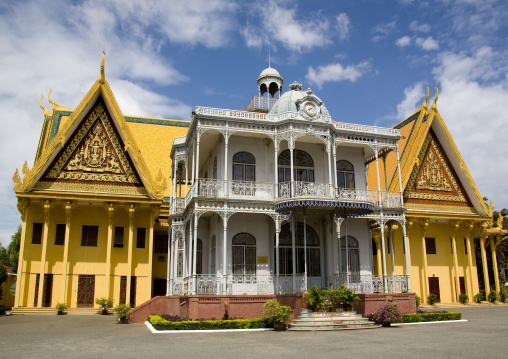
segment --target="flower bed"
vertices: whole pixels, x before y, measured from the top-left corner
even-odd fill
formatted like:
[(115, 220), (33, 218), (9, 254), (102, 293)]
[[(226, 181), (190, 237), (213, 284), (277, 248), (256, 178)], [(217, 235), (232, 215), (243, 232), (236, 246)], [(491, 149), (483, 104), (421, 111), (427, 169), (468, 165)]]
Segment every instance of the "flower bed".
[(196, 321), (188, 320), (176, 322), (166, 320), (157, 315), (149, 315), (149, 321), (156, 330), (209, 330), (232, 329), (252, 329), (267, 328), (267, 323), (265, 319), (261, 318), (245, 319), (223, 320), (210, 320)]
[(402, 318), (401, 323), (427, 322), (439, 321), (458, 320), (462, 320), (462, 313), (456, 312), (429, 312), (427, 313), (416, 313), (404, 314)]

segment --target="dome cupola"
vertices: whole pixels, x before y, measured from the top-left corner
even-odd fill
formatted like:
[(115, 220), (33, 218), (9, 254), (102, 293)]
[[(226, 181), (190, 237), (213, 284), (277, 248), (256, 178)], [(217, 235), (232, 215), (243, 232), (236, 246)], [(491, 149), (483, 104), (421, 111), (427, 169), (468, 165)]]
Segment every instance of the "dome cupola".
[(275, 104), (274, 104), (269, 113), (274, 114), (280, 114), (288, 112), (296, 112), (304, 118), (310, 120), (314, 120), (322, 116), (329, 116), (329, 112), (322, 102), (313, 92), (310, 88), (305, 91), (302, 91), (302, 85), (294, 81), (289, 87), (290, 91), (284, 93)]
[(273, 68), (269, 67), (262, 71), (257, 80), (258, 87), (258, 91), (260, 96), (264, 96), (265, 93), (267, 93), (273, 98), (277, 92), (280, 96), (282, 92), (283, 79), (277, 70)]

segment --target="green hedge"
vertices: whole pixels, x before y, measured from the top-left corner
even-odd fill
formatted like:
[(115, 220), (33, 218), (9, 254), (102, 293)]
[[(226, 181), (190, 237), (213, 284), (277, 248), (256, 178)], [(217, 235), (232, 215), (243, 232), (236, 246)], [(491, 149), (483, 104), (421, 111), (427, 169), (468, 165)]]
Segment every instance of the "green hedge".
[(426, 322), (439, 321), (458, 320), (462, 320), (462, 314), (458, 312), (449, 312), (447, 313), (416, 313), (404, 314), (401, 322), (403, 323)]
[(149, 321), (155, 329), (160, 330), (205, 330), (228, 329), (243, 329), (266, 328), (268, 323), (262, 318), (246, 319), (224, 320), (187, 321), (175, 322), (168, 321), (157, 315), (149, 315)]

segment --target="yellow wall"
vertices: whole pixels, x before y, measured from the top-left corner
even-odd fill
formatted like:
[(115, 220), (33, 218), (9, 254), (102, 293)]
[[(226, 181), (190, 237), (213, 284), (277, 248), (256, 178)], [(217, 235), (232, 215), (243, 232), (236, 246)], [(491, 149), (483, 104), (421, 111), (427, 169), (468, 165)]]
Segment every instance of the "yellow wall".
[[(108, 227), (108, 217), (103, 203), (79, 204), (72, 210), (68, 248), (67, 289), (65, 295), (63, 291), (65, 270), (63, 261), (65, 246), (55, 245), (56, 224), (66, 224), (66, 217), (60, 201), (56, 201), (56, 205), (51, 210), (50, 215), (45, 269), (44, 273), (53, 275), (52, 308), (59, 302), (65, 302), (70, 307), (77, 307), (78, 283), (79, 275), (95, 275), (95, 287), (94, 298), (103, 297), (112, 297), (117, 305), (120, 299), (120, 277), (132, 275), (137, 277), (136, 290), (136, 305), (152, 298), (152, 276), (165, 278), (167, 262), (157, 262), (157, 256), (162, 254), (151, 254), (152, 240), (150, 229), (151, 208), (147, 205), (138, 207), (134, 214), (132, 242), (132, 260), (130, 266), (128, 262), (129, 246), (129, 221), (128, 214), (123, 205), (119, 205), (113, 216), (113, 231), (111, 247), (111, 262), (107, 264)], [(26, 219), (26, 232), (24, 238), (24, 251), (22, 261), (22, 273), (20, 280), (19, 306), (33, 307), (37, 275), (41, 269), (42, 244), (31, 244), (33, 223), (44, 223), (44, 214), (42, 206), (37, 203), (29, 204)], [(92, 225), (99, 226), (98, 242), (97, 247), (81, 246), (82, 225)], [(124, 226), (124, 248), (113, 247), (115, 226)], [(136, 233), (138, 227), (146, 228), (145, 248), (136, 248)], [(109, 294), (107, 290), (108, 278), (106, 277), (109, 265), (111, 269), (110, 288)], [(157, 227), (154, 232), (167, 234), (167, 228)], [(150, 260), (153, 255), (154, 275)], [(127, 302), (130, 297), (127, 292)]]
[(4, 305), (6, 309), (11, 309), (14, 305), (14, 298), (15, 297), (10, 294), (10, 289), (12, 285), (16, 282), (16, 278), (15, 276), (11, 276), (9, 275), (6, 282), (2, 283), (2, 287), (3, 293), (2, 299), (0, 299), (0, 305)]
[[(424, 264), (422, 252), (424, 248), (422, 244), (422, 233), (417, 221), (406, 234), (409, 238), (411, 271), (410, 269), (411, 291), (422, 297), (422, 302), (426, 302), (428, 293), (424, 287), (425, 283), (428, 291), (428, 277), (439, 277), (440, 296), (441, 302), (456, 302), (454, 259), (451, 249), (450, 240), (452, 234), (450, 225), (446, 223), (430, 223), (425, 233), (425, 238), (436, 238), (436, 254), (427, 254), (427, 277), (424, 277)], [(472, 285), (469, 272), (468, 257), (465, 253), (464, 239), (468, 234), (465, 228), (461, 225), (455, 234), (456, 238), (458, 269), (458, 276), (465, 278), (466, 293), (472, 302), (474, 296), (479, 290), (475, 254), (471, 252), (473, 265), (471, 269), (472, 277)], [(405, 274), (405, 256), (403, 246), (403, 232), (400, 226), (393, 231), (394, 261), (394, 275), (400, 275)], [(391, 256), (388, 252), (389, 241), (386, 233), (385, 238), (385, 250), (387, 274), (391, 274)], [(377, 255), (373, 259), (376, 267), (376, 273), (381, 273), (377, 265)], [(473, 231), (471, 241), (476, 237)]]

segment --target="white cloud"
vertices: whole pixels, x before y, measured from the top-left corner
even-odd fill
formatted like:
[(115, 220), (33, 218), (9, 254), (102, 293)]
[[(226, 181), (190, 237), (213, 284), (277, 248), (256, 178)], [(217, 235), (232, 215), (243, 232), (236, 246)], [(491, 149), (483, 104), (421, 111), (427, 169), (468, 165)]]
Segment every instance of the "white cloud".
[[(432, 70), (439, 87), (439, 96), (437, 107), (444, 120), (482, 195), (492, 199), (497, 209), (508, 207), (508, 192), (499, 188), (505, 182), (508, 177), (508, 158), (504, 154), (506, 150), (505, 146), (508, 135), (508, 126), (506, 126), (506, 105), (508, 101), (508, 86), (506, 58), (508, 53), (494, 50), (489, 47), (482, 47), (470, 54), (446, 52), (438, 55), (438, 65)], [(418, 107), (425, 94), (423, 83), (419, 82), (404, 91), (405, 99), (397, 105), (398, 119), (406, 118)], [(430, 106), (433, 95), (431, 90)]]
[(394, 32), (396, 28), (396, 21), (394, 20), (395, 21), (381, 23), (372, 28), (371, 30), (374, 34), (374, 35), (371, 40), (375, 42), (379, 41), (383, 39)]
[(340, 39), (346, 38), (349, 30), (349, 19), (346, 14), (339, 14), (336, 19), (337, 24), (333, 25), (329, 19), (323, 14), (320, 11), (313, 16), (300, 17), (297, 9), (297, 5), (292, 1), (286, 2), (285, 7), (274, 0), (267, 0), (269, 1), (258, 2), (253, 5), (252, 13), (260, 17), (260, 24), (254, 25), (247, 25), (242, 32), (247, 46), (252, 47), (257, 47), (269, 43), (273, 45), (280, 43), (283, 47), (292, 51), (301, 52), (308, 51), (313, 48), (323, 47), (332, 44), (332, 39), (334, 35), (334, 26), (336, 26)]
[(416, 38), (415, 41), (422, 49), (426, 51), (437, 50), (439, 49), (439, 43), (430, 36), (431, 37), (423, 38)]
[(411, 37), (407, 36), (404, 36), (396, 40), (396, 45), (400, 47), (405, 47), (411, 44)]
[(420, 105), (422, 100), (426, 93), (426, 89), (423, 82), (419, 82), (410, 87), (406, 88), (404, 91), (404, 98), (402, 102), (397, 105), (397, 118), (399, 121), (403, 120), (413, 113)]
[(428, 32), (431, 30), (431, 26), (428, 24), (421, 24), (416, 20), (415, 20), (410, 24), (409, 29), (415, 32)]
[(338, 30), (340, 39), (344, 39), (348, 37), (349, 33), (349, 30), (350, 20), (346, 13), (341, 13), (336, 17)]
[(12, 174), (16, 168), (21, 168), (25, 160), (32, 166), (43, 123), (43, 114), (39, 107), (40, 92), (45, 93), (43, 103), (50, 108), (46, 98), (49, 87), (53, 88), (52, 99), (59, 104), (71, 108), (76, 107), (98, 76), (103, 46), (106, 50), (106, 77), (124, 114), (189, 119), (191, 107), (181, 101), (157, 94), (150, 87), (174, 85), (187, 81), (188, 77), (176, 69), (168, 58), (162, 56), (160, 49), (167, 41), (190, 46), (201, 45), (208, 47), (224, 46), (229, 42), (228, 34), (234, 23), (229, 14), (236, 8), (229, 1), (209, 0), (206, 7), (199, 1), (174, 2), (171, 6), (162, 2), (121, 1), (103, 2), (96, 0), (87, 0), (70, 5), (65, 1), (39, 2), (35, 0), (3, 4), (0, 16), (0, 106), (3, 110), (2, 130), (0, 137), (0, 168), (0, 211), (2, 215), (0, 222), (0, 242), (7, 244), (20, 221), (13, 189)]
[(371, 66), (369, 62), (365, 61), (355, 65), (349, 65), (345, 67), (339, 63), (335, 63), (323, 66), (320, 66), (316, 69), (309, 67), (306, 76), (307, 81), (312, 84), (315, 84), (320, 89), (325, 82), (330, 82), (349, 81), (354, 82), (370, 70)]

